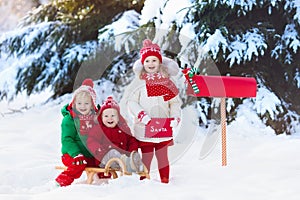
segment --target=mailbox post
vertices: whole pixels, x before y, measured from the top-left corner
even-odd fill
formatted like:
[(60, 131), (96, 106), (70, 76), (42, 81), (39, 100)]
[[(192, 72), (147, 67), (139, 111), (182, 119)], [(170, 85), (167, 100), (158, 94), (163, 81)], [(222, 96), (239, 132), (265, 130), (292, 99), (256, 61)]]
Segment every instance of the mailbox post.
[(187, 95), (199, 97), (217, 97), (221, 98), (221, 109), (220, 107), (221, 115), (222, 139), (222, 166), (227, 166), (227, 158), (226, 135), (226, 98), (256, 97), (257, 85), (255, 78), (243, 77), (217, 76), (211, 76), (197, 75), (194, 70), (188, 69), (184, 69), (183, 73), (188, 83), (187, 91)]

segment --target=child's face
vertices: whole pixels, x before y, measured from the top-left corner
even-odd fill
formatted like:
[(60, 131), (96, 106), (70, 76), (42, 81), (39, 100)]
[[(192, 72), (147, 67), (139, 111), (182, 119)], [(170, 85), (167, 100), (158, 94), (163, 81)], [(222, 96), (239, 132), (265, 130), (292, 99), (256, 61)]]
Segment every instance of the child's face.
[(118, 111), (116, 109), (112, 108), (107, 108), (109, 109), (105, 109), (102, 113), (102, 121), (105, 126), (111, 128), (113, 128), (118, 124), (119, 120)]
[(155, 73), (159, 72), (160, 64), (160, 63), (159, 59), (155, 56), (148, 56), (144, 61), (144, 68), (147, 73)]
[(81, 93), (77, 95), (75, 99), (75, 106), (76, 110), (77, 110), (83, 115), (87, 115), (91, 113), (92, 107), (92, 101), (91, 96), (85, 93)]

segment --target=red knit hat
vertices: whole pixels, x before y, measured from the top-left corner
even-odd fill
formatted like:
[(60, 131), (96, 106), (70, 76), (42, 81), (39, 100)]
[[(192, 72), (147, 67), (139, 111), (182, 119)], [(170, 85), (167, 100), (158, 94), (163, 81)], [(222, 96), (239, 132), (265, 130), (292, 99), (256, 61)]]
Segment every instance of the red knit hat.
[(105, 109), (112, 108), (116, 109), (118, 112), (119, 114), (120, 112), (120, 108), (118, 104), (113, 98), (112, 96), (108, 96), (107, 98), (101, 106), (100, 111), (100, 115), (101, 117), (102, 113)]
[(141, 50), (140, 51), (141, 60), (142, 64), (144, 64), (144, 60), (149, 56), (156, 56), (160, 61), (161, 64), (162, 62), (162, 56), (160, 51), (160, 47), (156, 44), (154, 42), (153, 44), (151, 40), (147, 39), (146, 38), (143, 42), (143, 46)]
[(74, 100), (77, 94), (84, 91), (89, 93), (91, 96), (93, 105), (95, 109), (96, 110), (97, 110), (96, 103), (96, 93), (94, 89), (93, 88), (94, 85), (93, 80), (88, 78), (83, 81), (81, 86), (77, 89), (74, 92), (72, 100), (70, 104), (70, 106), (72, 106), (74, 102)]

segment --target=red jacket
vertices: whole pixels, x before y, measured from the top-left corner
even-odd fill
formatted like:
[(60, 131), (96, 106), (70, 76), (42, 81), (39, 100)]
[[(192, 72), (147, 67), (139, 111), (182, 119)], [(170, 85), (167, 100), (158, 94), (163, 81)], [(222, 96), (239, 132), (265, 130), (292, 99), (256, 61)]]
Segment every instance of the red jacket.
[(99, 120), (100, 121), (99, 126), (96, 126), (89, 134), (87, 140), (87, 146), (90, 151), (95, 157), (97, 160), (101, 161), (104, 156), (109, 150), (114, 148), (115, 149), (119, 151), (121, 152), (119, 153), (125, 154), (129, 156), (132, 151), (135, 150), (137, 151), (138, 147), (138, 141), (132, 136), (131, 132), (124, 119), (121, 119), (117, 126), (113, 128), (109, 128), (103, 125), (103, 123)]

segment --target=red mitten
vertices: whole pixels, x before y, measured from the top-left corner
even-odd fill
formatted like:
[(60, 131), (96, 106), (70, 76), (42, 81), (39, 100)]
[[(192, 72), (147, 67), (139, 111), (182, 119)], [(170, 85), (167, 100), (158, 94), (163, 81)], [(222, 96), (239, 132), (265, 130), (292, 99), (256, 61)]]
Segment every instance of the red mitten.
[(175, 128), (177, 127), (180, 122), (180, 118), (176, 118), (170, 122), (170, 127)]
[(86, 165), (87, 163), (86, 159), (85, 159), (84, 155), (80, 154), (79, 154), (72, 159), (74, 159), (72, 164), (75, 165)]
[(141, 111), (138, 115), (138, 120), (144, 124), (147, 125), (151, 120), (151, 119), (147, 114), (145, 111)]

